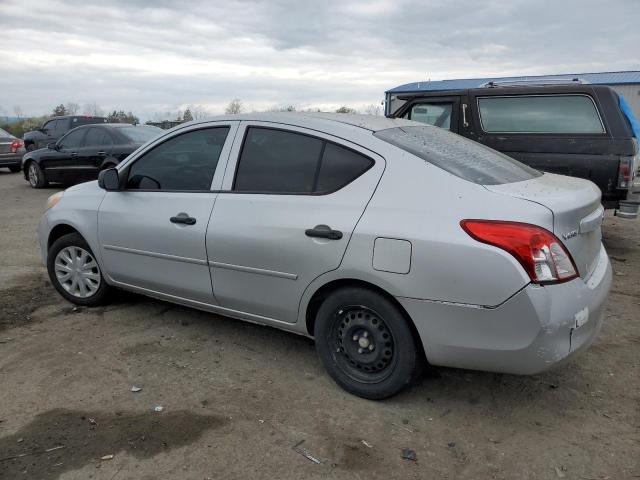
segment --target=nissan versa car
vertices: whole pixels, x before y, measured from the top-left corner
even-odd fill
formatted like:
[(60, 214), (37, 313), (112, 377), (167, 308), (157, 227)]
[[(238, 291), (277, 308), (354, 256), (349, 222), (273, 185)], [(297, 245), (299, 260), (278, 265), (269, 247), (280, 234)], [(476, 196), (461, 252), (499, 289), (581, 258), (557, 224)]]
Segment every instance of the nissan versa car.
[(599, 189), (590, 181), (539, 172), (489, 148), (439, 128), (407, 120), (365, 116), (275, 113), (230, 116), (178, 126), (147, 144), (116, 167), (101, 172), (98, 181), (81, 184), (51, 196), (38, 228), (42, 254), (53, 285), (64, 298), (78, 305), (92, 306), (105, 302), (112, 287), (122, 288), (173, 302), (314, 337), (319, 356), (332, 378), (347, 391), (366, 398), (379, 399), (395, 394), (413, 380), (425, 364), (531, 375), (551, 368), (585, 349), (597, 335), (611, 282), (611, 266), (601, 242), (602, 209)]

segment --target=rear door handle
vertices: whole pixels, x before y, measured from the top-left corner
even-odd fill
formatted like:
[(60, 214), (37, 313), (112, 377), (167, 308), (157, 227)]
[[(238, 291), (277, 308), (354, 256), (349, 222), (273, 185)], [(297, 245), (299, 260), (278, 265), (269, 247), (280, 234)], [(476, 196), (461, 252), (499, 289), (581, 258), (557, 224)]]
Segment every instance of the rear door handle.
[(170, 220), (171, 223), (179, 224), (192, 225), (196, 224), (196, 219), (192, 217), (185, 213), (181, 213), (176, 216), (171, 217)]
[(96, 153), (100, 156), (105, 156), (108, 154), (104, 151), (100, 151)]
[(329, 226), (320, 224), (322, 225), (318, 225), (312, 229), (305, 230), (305, 234), (309, 237), (320, 238), (326, 238), (332, 240), (338, 240), (343, 237), (343, 233), (340, 231), (331, 229)]
[(77, 156), (77, 152), (71, 152), (70, 155), (70, 157), (75, 157)]

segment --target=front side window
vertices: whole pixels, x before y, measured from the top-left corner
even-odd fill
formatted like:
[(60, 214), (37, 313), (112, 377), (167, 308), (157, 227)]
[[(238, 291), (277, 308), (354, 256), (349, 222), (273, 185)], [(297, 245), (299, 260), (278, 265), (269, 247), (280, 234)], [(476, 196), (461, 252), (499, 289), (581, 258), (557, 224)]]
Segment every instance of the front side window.
[(368, 170), (374, 164), (371, 159), (349, 149), (315, 137), (293, 132), (267, 128), (251, 127), (247, 131), (239, 161), (234, 184), (234, 191), (263, 193), (316, 194), (329, 193), (343, 187)]
[(67, 127), (68, 127), (68, 119), (58, 119), (60, 120), (56, 120), (53, 126), (51, 133), (52, 136), (59, 137), (61, 136), (69, 130)]
[(167, 140), (146, 153), (132, 164), (129, 171), (126, 189), (155, 190), (194, 191), (210, 190), (211, 184), (220, 155), (229, 131), (229, 127), (213, 127), (187, 132)]
[(108, 132), (103, 128), (97, 128), (93, 127), (95, 128), (90, 128), (88, 132), (84, 142), (85, 146), (108, 146), (112, 144), (112, 140)]
[(49, 136), (54, 136), (56, 132), (56, 126), (57, 120), (47, 122), (43, 127), (42, 130)]
[(412, 106), (406, 116), (408, 119), (432, 125), (446, 129), (450, 129), (451, 125), (452, 107), (452, 103), (420, 103)]
[(478, 98), (478, 105), (482, 128), (486, 133), (526, 133), (593, 134), (604, 133), (604, 128), (594, 102), (588, 95), (541, 95), (539, 96), (485, 97)]
[(59, 145), (60, 149), (74, 149), (78, 148), (82, 146), (84, 137), (86, 133), (86, 129), (80, 129), (78, 130), (74, 130), (70, 132), (61, 139)]
[(527, 180), (540, 176), (539, 172), (503, 154), (488, 147), (442, 129), (430, 126), (418, 127), (400, 127), (382, 130), (375, 132), (375, 136), (436, 166), (454, 175), (471, 182), (484, 185), (491, 185), (509, 183)]

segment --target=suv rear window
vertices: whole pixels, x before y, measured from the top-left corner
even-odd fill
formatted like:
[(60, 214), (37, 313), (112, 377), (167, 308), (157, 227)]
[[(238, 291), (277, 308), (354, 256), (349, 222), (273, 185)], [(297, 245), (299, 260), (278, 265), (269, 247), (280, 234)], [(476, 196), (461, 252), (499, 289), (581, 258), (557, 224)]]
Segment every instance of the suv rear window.
[(539, 95), (537, 96), (483, 97), (478, 98), (478, 105), (482, 129), (488, 133), (546, 133), (593, 134), (604, 133), (604, 128), (595, 105), (591, 97), (584, 95)]
[(406, 151), (450, 173), (470, 182), (485, 185), (494, 185), (528, 180), (540, 176), (541, 173), (501, 153), (475, 142), (440, 128), (428, 126), (414, 126), (386, 129), (375, 132), (374, 136)]

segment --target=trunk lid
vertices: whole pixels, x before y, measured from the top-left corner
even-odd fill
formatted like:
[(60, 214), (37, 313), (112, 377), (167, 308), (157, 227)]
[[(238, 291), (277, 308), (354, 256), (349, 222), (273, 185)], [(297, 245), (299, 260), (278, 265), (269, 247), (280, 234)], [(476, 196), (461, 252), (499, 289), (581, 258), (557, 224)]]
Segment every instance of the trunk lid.
[(553, 233), (560, 239), (572, 256), (578, 269), (578, 273), (583, 279), (589, 276), (596, 264), (601, 245), (601, 226), (603, 218), (604, 210), (601, 204), (601, 193), (597, 186), (589, 181), (576, 178), (547, 173), (539, 177), (525, 181), (496, 185), (488, 185), (484, 187), (493, 192), (527, 200), (547, 207), (553, 213)]
[(0, 137), (0, 153), (9, 153), (11, 145), (14, 140), (13, 138), (9, 137)]

